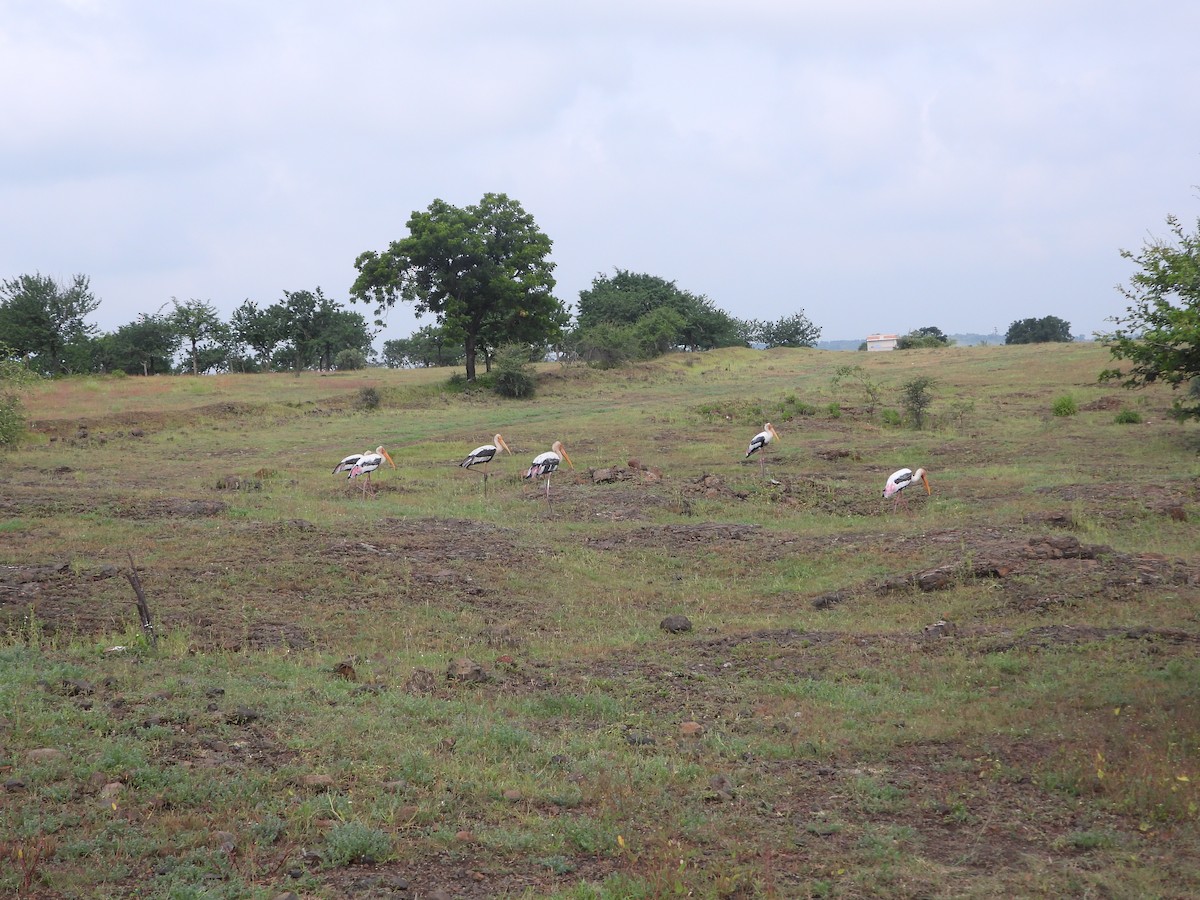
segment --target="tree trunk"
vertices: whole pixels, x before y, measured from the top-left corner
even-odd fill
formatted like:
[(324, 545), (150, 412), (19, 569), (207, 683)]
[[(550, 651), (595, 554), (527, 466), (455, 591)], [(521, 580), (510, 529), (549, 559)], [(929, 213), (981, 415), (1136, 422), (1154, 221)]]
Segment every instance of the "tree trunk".
[(475, 335), (469, 332), (466, 337), (464, 346), (466, 370), (466, 378), (468, 382), (476, 380), (476, 346)]

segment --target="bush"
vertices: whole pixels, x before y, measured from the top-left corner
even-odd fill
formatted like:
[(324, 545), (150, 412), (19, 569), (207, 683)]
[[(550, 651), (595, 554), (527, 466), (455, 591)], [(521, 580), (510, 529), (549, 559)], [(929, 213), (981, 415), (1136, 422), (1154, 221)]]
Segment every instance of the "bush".
[(335, 369), (339, 371), (346, 371), (357, 370), (365, 368), (367, 363), (367, 357), (362, 351), (352, 348), (347, 348), (338, 352), (334, 357), (333, 364)]
[(839, 403), (835, 401), (829, 403), (827, 406), (827, 413), (830, 418), (840, 418), (842, 414), (842, 411)]
[(901, 399), (905, 412), (913, 427), (918, 430), (924, 427), (926, 413), (933, 400), (932, 388), (937, 382), (928, 376), (920, 376), (903, 384), (901, 388)]
[(500, 396), (517, 399), (525, 399), (534, 396), (536, 388), (535, 380), (528, 367), (529, 348), (519, 345), (507, 345), (497, 350), (493, 366), (493, 390)]
[(1139, 424), (1143, 421), (1141, 414), (1135, 410), (1127, 409), (1120, 409), (1113, 420), (1117, 424)]
[(881, 420), (884, 425), (895, 427), (901, 426), (902, 418), (900, 414), (896, 409), (886, 408), (880, 412)]
[(26, 423), (26, 418), (23, 407), (18, 397), (11, 393), (2, 393), (0, 397), (0, 450), (14, 449), (25, 431)]
[(359, 823), (351, 822), (336, 826), (330, 831), (326, 841), (326, 851), (325, 864), (329, 867), (345, 866), (356, 862), (377, 863), (385, 860), (392, 855), (392, 842), (388, 835), (379, 829), (371, 828)]
[(1056, 399), (1053, 404), (1052, 410), (1054, 415), (1058, 417), (1067, 417), (1076, 415), (1078, 411), (1078, 407), (1076, 402), (1072, 396), (1068, 395), (1064, 395)]
[(357, 401), (357, 408), (368, 411), (377, 409), (380, 404), (380, 394), (376, 387), (367, 386), (359, 389)]

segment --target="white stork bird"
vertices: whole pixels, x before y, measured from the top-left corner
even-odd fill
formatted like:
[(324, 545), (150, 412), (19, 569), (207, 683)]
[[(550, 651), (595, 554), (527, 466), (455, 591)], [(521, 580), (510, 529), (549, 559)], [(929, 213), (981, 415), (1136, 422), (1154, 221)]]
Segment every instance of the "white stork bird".
[(552, 445), (552, 449), (536, 456), (522, 477), (526, 479), (545, 477), (547, 503), (550, 504), (550, 482), (551, 476), (559, 467), (564, 459), (572, 469), (573, 465), (566, 450), (561, 441), (556, 440)]
[(885, 484), (882, 495), (883, 499), (894, 498), (897, 505), (902, 502), (907, 506), (907, 499), (903, 494), (904, 490), (915, 482), (919, 481), (924, 484), (927, 494), (932, 494), (925, 468), (918, 468), (915, 472), (908, 468), (901, 468), (890, 475)]
[(512, 454), (512, 452), (500, 434), (495, 434), (493, 443), (480, 446), (471, 451), (458, 466), (468, 469), (478, 466), (482, 467), (480, 470), (483, 476), (483, 483), (485, 494), (489, 473), (486, 464), (492, 461), (496, 454), (502, 450)]
[(779, 438), (777, 431), (771, 423), (768, 422), (764, 424), (764, 430), (755, 435), (751, 440), (747, 451), (744, 458), (748, 458), (755, 453), (761, 451), (760, 460), (760, 469), (765, 476), (765, 457), (767, 447), (773, 439)]
[(337, 474), (344, 471), (348, 473), (348, 480), (364, 475), (363, 490), (364, 498), (370, 483), (370, 474), (382, 466), (385, 459), (395, 469), (395, 464), (390, 455), (383, 446), (378, 446), (374, 452), (369, 451), (359, 454), (352, 454), (342, 459), (332, 470), (332, 474)]

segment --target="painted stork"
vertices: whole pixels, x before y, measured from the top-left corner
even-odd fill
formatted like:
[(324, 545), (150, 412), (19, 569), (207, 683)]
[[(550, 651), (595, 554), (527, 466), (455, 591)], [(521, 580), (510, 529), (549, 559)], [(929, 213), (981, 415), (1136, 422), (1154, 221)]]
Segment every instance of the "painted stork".
[(748, 458), (755, 453), (761, 451), (760, 460), (760, 469), (765, 477), (765, 458), (767, 446), (774, 439), (780, 438), (772, 423), (768, 422), (764, 424), (764, 429), (752, 438), (744, 458)]
[(545, 478), (547, 504), (550, 505), (550, 482), (552, 474), (558, 469), (564, 459), (572, 469), (573, 465), (562, 442), (556, 440), (552, 445), (552, 450), (537, 455), (522, 477), (526, 479), (541, 477)]
[(364, 498), (370, 483), (370, 474), (380, 468), (385, 460), (395, 469), (395, 464), (390, 455), (383, 446), (378, 446), (374, 452), (369, 451), (359, 454), (353, 454), (342, 459), (332, 470), (332, 474), (337, 474), (344, 471), (348, 473), (348, 480), (364, 475), (366, 476), (363, 482), (363, 492)]
[(924, 484), (927, 494), (932, 494), (925, 468), (918, 468), (915, 472), (908, 468), (901, 468), (890, 475), (885, 484), (882, 495), (883, 499), (893, 498), (897, 506), (902, 502), (907, 506), (907, 499), (903, 494), (904, 490), (915, 482), (919, 481)]
[(495, 434), (493, 443), (483, 445), (472, 450), (459, 465), (467, 470), (479, 465), (483, 478), (483, 483), (485, 494), (489, 472), (486, 464), (492, 461), (496, 454), (502, 450), (512, 454), (512, 452), (500, 434)]

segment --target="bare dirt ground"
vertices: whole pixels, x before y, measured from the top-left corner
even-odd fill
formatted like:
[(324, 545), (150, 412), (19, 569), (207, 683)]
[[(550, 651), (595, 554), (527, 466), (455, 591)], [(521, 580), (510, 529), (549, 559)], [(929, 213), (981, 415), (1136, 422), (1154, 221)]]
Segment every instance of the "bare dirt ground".
[[(1031, 612), (1084, 602), (1136, 603), (1146, 593), (1168, 587), (1200, 603), (1200, 562), (1152, 553), (1129, 554), (1089, 543), (1074, 534), (1074, 511), (1082, 501), (1092, 516), (1195, 516), (1200, 487), (1196, 482), (1155, 486), (1075, 485), (1045, 489), (1064, 508), (1020, 525), (928, 530), (900, 551), (874, 521), (897, 513), (876, 501), (842, 498), (815, 479), (773, 485), (772, 500), (860, 518), (864, 528), (832, 539), (791, 535), (757, 525), (711, 523), (643, 524), (648, 506), (689, 512), (697, 503), (746, 499), (710, 473), (678, 483), (622, 469), (599, 490), (588, 475), (554, 480), (552, 511), (538, 490), (526, 490), (527, 503), (568, 521), (593, 523), (581, 544), (614, 556), (637, 547), (664, 547), (681, 556), (852, 553), (868, 549), (901, 557), (918, 542), (922, 561), (888, 578), (865, 578), (848, 570), (844, 587), (815, 596), (798, 590), (790, 600), (822, 609), (905, 592), (931, 592), (974, 579), (996, 584), (997, 624), (934, 624), (906, 635), (779, 631), (693, 636), (673, 644), (669, 660), (638, 654), (547, 663), (522, 656), (520, 633), (536, 627), (542, 611), (506, 599), (495, 587), (505, 573), (558, 550), (551, 546), (524, 546), (515, 531), (467, 520), (386, 518), (367, 536), (325, 531), (306, 521), (231, 522), (243, 550), (227, 559), (140, 569), (162, 627), (187, 630), (198, 649), (313, 648), (326, 637), (303, 611), (313, 602), (300, 577), (262, 591), (252, 576), (268, 545), (273, 569), (302, 573), (315, 562), (401, 586), (384, 595), (338, 598), (346, 613), (424, 604), (480, 611), (489, 625), (480, 638), (511, 650), (510, 661), (472, 688), (482, 696), (578, 690), (601, 676), (626, 678), (663, 721), (677, 722), (683, 711), (731, 734), (768, 732), (801, 748), (807, 740), (805, 723), (744, 705), (736, 685), (744, 678), (821, 679), (828, 657), (819, 651), (844, 644), (869, 657), (898, 652), (987, 654), (1018, 646), (1044, 648), (1114, 638), (1128, 641), (1131, 653), (1196, 655), (1200, 634), (1183, 629), (1049, 625), (1018, 635), (998, 618), (1003, 609)], [(916, 896), (952, 895), (974, 875), (1023, 869), (1031, 858), (1072, 857), (1068, 834), (1107, 823), (1081, 819), (1070, 797), (1046, 793), (1022, 773), (1056, 748), (1008, 739), (976, 743), (910, 743), (886, 759), (864, 763), (837, 751), (820, 760), (801, 752), (793, 759), (743, 758), (725, 782), (709, 784), (703, 799), (741, 821), (751, 856), (755, 833), (786, 829), (795, 852), (756, 861), (755, 870), (773, 873), (765, 892), (792, 897), (800, 884), (827, 876), (821, 861), (851, 839), (837, 823), (863, 817), (862, 780), (902, 788), (907, 795), (955, 800), (896, 809), (883, 801), (867, 817), (872, 829), (912, 828), (925, 858), (944, 868), (926, 881), (892, 888)], [(580, 854), (562, 862), (562, 874), (465, 843), (457, 850), (379, 865), (360, 865), (321, 874), (337, 894), (356, 897), (496, 897), (599, 880), (616, 868), (654, 874), (665, 862)], [(67, 559), (46, 558), (0, 566), (0, 625), (14, 630), (31, 610), (44, 630), (86, 635), (110, 633), (133, 619), (133, 597), (124, 560), (82, 569)], [(35, 489), (24, 486), (17, 471), (6, 484), (0, 514), (16, 520), (99, 510), (118, 518), (180, 524), (227, 514), (221, 493), (132, 504), (112, 491)], [(203, 715), (235, 716), (215, 699), (215, 709), (182, 723), (166, 755), (219, 772), (245, 767), (276, 768), (290, 756), (273, 731), (251, 717), (236, 721), (238, 740), (215, 742), (204, 736)], [(170, 589), (172, 583), (220, 578), (249, 585), (198, 612)], [(136, 723), (154, 715), (100, 686), (90, 702), (108, 703), (123, 720)], [(600, 803), (608, 785), (581, 783), (570, 759), (562, 759), (561, 778), (583, 790), (583, 811)], [(627, 736), (630, 742), (672, 742), (686, 750), (689, 738), (665, 731)], [(1137, 834), (1139, 823), (1113, 815), (1113, 829)], [(279, 847), (274, 861), (283, 868), (297, 848)], [(394, 673), (384, 690), (403, 690), (404, 673)], [(446, 693), (464, 689), (436, 679), (430, 690)], [(761, 793), (759, 783), (788, 785), (783, 792)], [(571, 810), (545, 808), (540, 815), (571, 816)], [(1164, 854), (1158, 865), (1168, 871), (1179, 862)], [(898, 719), (878, 726), (903, 730)]]

